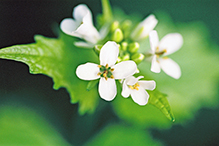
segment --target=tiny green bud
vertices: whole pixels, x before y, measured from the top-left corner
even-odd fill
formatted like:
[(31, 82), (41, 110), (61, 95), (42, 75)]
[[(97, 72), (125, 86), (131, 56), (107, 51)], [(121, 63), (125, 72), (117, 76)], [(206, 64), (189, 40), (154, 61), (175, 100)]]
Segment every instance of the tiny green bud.
[(128, 43), (126, 42), (122, 42), (121, 45), (121, 49), (124, 51), (126, 51), (128, 46)]
[(131, 60), (132, 60), (137, 64), (138, 64), (144, 60), (145, 56), (141, 53), (136, 53), (131, 56)]
[(118, 43), (122, 41), (123, 39), (123, 31), (122, 33), (121, 29), (117, 28), (114, 32), (112, 36), (112, 40)]
[(95, 45), (94, 48), (95, 53), (96, 53), (98, 56), (102, 47), (102, 45)]
[(132, 24), (131, 20), (125, 20), (121, 25), (122, 30), (126, 31), (126, 30), (130, 28)]
[(116, 30), (118, 27), (119, 29), (119, 22), (118, 21), (114, 21), (111, 26), (111, 30), (112, 32)]
[(130, 43), (128, 49), (130, 53), (136, 53), (138, 50), (140, 46), (138, 42), (132, 42), (134, 43)]
[(126, 53), (126, 54), (122, 56), (122, 61), (125, 61), (130, 60), (130, 57), (129, 53)]

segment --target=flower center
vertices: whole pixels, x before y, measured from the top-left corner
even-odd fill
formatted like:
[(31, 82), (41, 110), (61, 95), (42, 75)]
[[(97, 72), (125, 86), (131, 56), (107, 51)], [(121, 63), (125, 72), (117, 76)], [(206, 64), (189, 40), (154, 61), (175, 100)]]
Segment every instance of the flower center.
[(133, 85), (128, 85), (129, 88), (133, 90), (136, 89), (134, 90), (139, 90), (138, 86), (139, 87), (141, 86), (137, 83)]
[(157, 47), (155, 53), (157, 56), (158, 57), (162, 55), (168, 51), (165, 49), (163, 51), (159, 51), (159, 47)]
[(108, 66), (108, 64), (105, 65), (107, 66), (99, 65), (97, 66), (100, 68), (100, 72), (97, 74), (100, 75), (102, 77), (103, 77), (107, 80), (109, 78), (114, 79), (114, 77), (112, 73), (114, 70), (114, 69)]

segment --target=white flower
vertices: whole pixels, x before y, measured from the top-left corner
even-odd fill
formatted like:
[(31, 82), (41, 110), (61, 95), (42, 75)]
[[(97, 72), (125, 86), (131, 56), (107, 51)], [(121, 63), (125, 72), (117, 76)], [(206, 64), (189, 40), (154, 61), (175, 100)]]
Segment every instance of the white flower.
[(101, 37), (99, 33), (93, 25), (92, 14), (88, 7), (86, 5), (82, 4), (76, 6), (73, 11), (73, 15), (74, 19), (70, 18), (63, 19), (60, 25), (61, 30), (65, 33), (69, 35), (77, 37), (85, 40), (87, 42), (76, 42), (75, 45), (79, 46), (88, 47), (92, 47), (99, 41)]
[(76, 74), (80, 79), (87, 80), (94, 80), (100, 78), (98, 92), (99, 90), (100, 97), (108, 101), (110, 101), (114, 99), (117, 93), (117, 91), (115, 79), (122, 79), (132, 75), (136, 72), (137, 68), (137, 66), (134, 61), (124, 61), (117, 64), (115, 64), (117, 60), (119, 52), (119, 50), (118, 46), (115, 42), (109, 41), (101, 48), (99, 59), (100, 59), (100, 65), (92, 63), (88, 63), (81, 65), (78, 66), (76, 70)]
[(176, 79), (180, 78), (181, 74), (181, 71), (179, 65), (171, 59), (166, 56), (170, 54), (171, 54), (180, 49), (183, 43), (183, 39), (181, 35), (178, 33), (172, 33), (168, 34), (162, 38), (160, 42), (158, 37), (157, 30), (156, 32), (155, 30), (150, 32), (149, 37), (151, 49), (152, 59), (151, 70), (152, 71), (156, 73), (158, 73), (162, 70), (161, 69), (168, 75)]
[(130, 96), (131, 93), (131, 96), (134, 101), (135, 102), (140, 105), (146, 105), (148, 103), (149, 95), (146, 91), (145, 89), (150, 90), (154, 90), (156, 86), (156, 85), (155, 81), (144, 81), (146, 80), (137, 81), (142, 78), (144, 77), (142, 76), (140, 76), (136, 78), (134, 76), (130, 76), (124, 80), (123, 85), (122, 96), (126, 98)]
[(152, 31), (154, 29), (158, 22), (158, 21), (152, 13), (151, 15), (150, 15), (147, 17), (141, 22), (140, 22), (131, 34), (131, 38), (135, 41), (138, 41), (143, 39), (147, 37), (148, 37), (148, 36), (151, 30)]

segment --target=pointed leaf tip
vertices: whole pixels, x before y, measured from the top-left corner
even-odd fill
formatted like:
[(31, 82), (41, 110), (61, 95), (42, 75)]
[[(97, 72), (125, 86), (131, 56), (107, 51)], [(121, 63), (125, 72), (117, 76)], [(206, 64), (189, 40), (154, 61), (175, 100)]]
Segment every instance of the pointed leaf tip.
[(174, 122), (175, 120), (175, 118), (173, 114), (167, 99), (167, 97), (166, 99), (167, 95), (160, 92), (156, 90), (154, 91), (148, 91), (148, 92), (150, 96), (149, 98), (149, 102), (148, 103), (158, 108), (170, 121)]

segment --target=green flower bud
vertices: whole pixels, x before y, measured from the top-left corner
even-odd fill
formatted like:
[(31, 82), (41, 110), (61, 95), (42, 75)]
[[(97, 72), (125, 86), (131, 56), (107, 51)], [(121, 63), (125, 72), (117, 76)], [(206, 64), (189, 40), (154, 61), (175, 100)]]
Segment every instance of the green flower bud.
[(128, 49), (130, 53), (136, 53), (138, 50), (140, 46), (138, 42), (132, 42), (134, 43), (130, 43)]
[(126, 42), (122, 42), (121, 45), (121, 49), (124, 51), (126, 51), (128, 46), (128, 43)]
[(130, 29), (130, 28), (132, 24), (131, 20), (125, 20), (121, 25), (121, 29), (125, 31)]
[(137, 64), (138, 64), (144, 60), (145, 56), (141, 53), (136, 53), (131, 56), (131, 60), (132, 60)]
[(94, 48), (95, 53), (96, 53), (98, 56), (102, 47), (102, 45), (95, 45)]
[(118, 43), (122, 41), (123, 39), (123, 31), (122, 33), (121, 29), (117, 28), (113, 33), (112, 38), (111, 39), (116, 42)]
[(116, 30), (118, 27), (119, 29), (119, 22), (118, 21), (114, 21), (111, 26), (111, 30), (112, 32)]
[(130, 56), (127, 52), (126, 54), (122, 56), (122, 61), (125, 61), (130, 60)]

